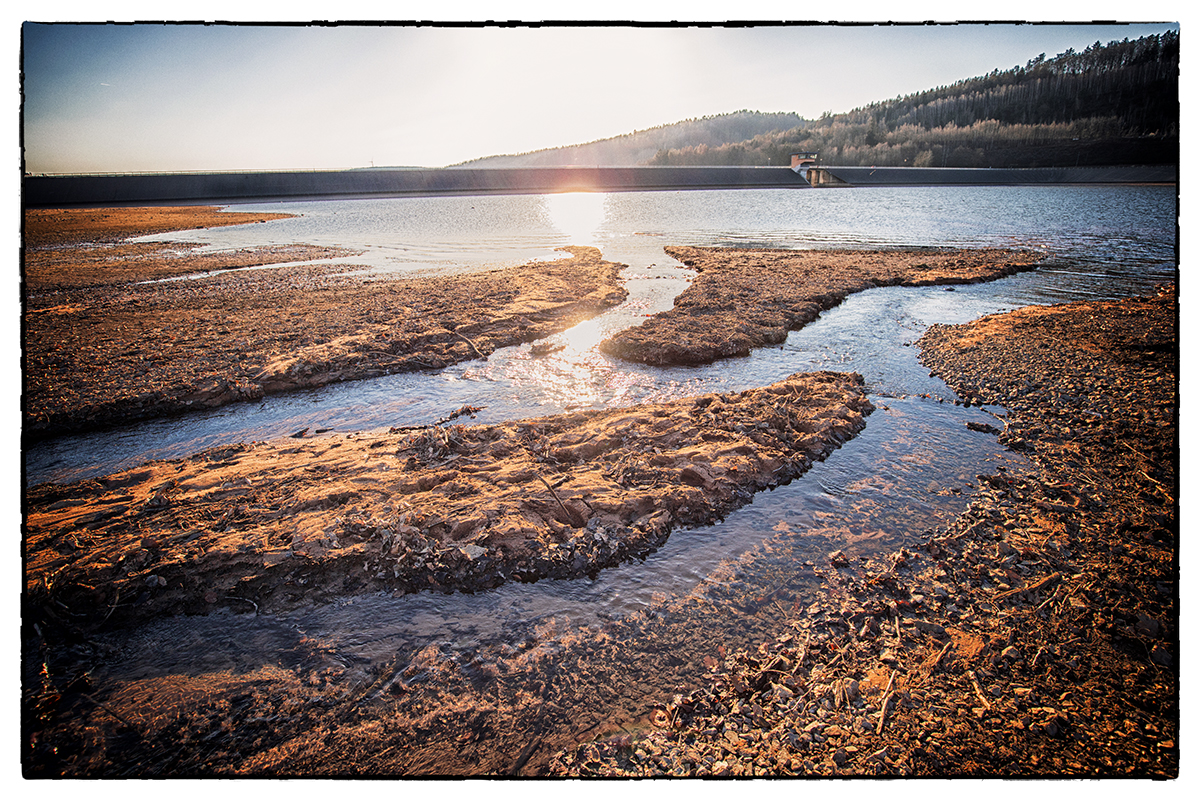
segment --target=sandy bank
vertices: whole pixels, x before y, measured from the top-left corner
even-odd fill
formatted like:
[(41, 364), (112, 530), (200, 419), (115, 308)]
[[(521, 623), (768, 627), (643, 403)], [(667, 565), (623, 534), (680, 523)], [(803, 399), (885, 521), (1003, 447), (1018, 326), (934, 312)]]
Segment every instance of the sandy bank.
[(639, 326), (620, 332), (600, 345), (602, 351), (619, 358), (654, 365), (702, 365), (721, 359), (748, 355), (752, 349), (785, 342), (788, 333), (814, 321), (822, 311), (840, 304), (847, 295), (877, 286), (919, 286), (965, 284), (991, 280), (1035, 268), (1041, 257), (1031, 252), (990, 249), (947, 250), (933, 249), (872, 251), (864, 250), (781, 250), (724, 248), (668, 247), (665, 252), (699, 272), (691, 286), (677, 298), (673, 309), (656, 315)]
[(26, 294), (34, 296), (64, 290), (110, 286), (224, 270), (353, 255), (354, 251), (300, 244), (258, 247), (219, 253), (198, 253), (198, 244), (183, 242), (135, 243), (127, 240), (147, 235), (264, 222), (293, 216), (287, 214), (226, 212), (214, 207), (162, 207), (152, 208), (52, 209), (25, 210), (24, 219), (23, 281)]

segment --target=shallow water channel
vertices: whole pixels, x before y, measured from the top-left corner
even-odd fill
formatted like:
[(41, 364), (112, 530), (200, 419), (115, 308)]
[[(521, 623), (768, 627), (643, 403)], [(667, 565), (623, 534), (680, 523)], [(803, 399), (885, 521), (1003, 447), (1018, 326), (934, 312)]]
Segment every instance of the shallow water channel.
[[(476, 665), (528, 648), (554, 649), (556, 640), (612, 629), (615, 622), (657, 617), (668, 629), (624, 642), (630, 660), (609, 678), (634, 689), (608, 712), (614, 720), (635, 718), (646, 695), (668, 694), (703, 674), (702, 659), (720, 643), (748, 644), (772, 631), (780, 616), (808, 604), (827, 553), (841, 548), (852, 556), (883, 553), (918, 541), (927, 529), (947, 522), (967, 506), (978, 474), (1025, 468), (1023, 458), (1002, 449), (994, 436), (967, 429), (967, 421), (996, 424), (1002, 409), (958, 407), (947, 386), (919, 364), (915, 342), (929, 324), (961, 322), (1022, 306), (1147, 291), (1155, 282), (1172, 278), (1172, 267), (1159, 257), (1150, 266), (1136, 261), (1055, 255), (1039, 270), (987, 284), (952, 288), (878, 288), (854, 295), (779, 346), (702, 368), (659, 369), (617, 362), (595, 349), (603, 337), (669, 306), (692, 275), (661, 252), (661, 241), (638, 241), (632, 247), (609, 241), (604, 257), (625, 263), (630, 297), (622, 306), (551, 339), (567, 347), (547, 357), (533, 357), (526, 344), (435, 373), (402, 375), (344, 384), (108, 433), (59, 439), (26, 454), (27, 480), (71, 480), (231, 442), (285, 435), (305, 427), (359, 430), (432, 421), (465, 404), (482, 407), (477, 423), (748, 388), (810, 370), (856, 371), (863, 375), (875, 410), (862, 433), (789, 485), (764, 493), (714, 527), (674, 531), (666, 544), (644, 561), (606, 570), (593, 579), (508, 585), (477, 595), (364, 596), (287, 614), (257, 616), (238, 607), (205, 617), (162, 620), (112, 640), (113, 657), (91, 673), (97, 687), (176, 674), (247, 670), (293, 663), (299, 642), (318, 643), (333, 660), (368, 679), (384, 665), (404, 664), (429, 647), (461, 665)], [(685, 598), (704, 599), (685, 614), (668, 612)], [(663, 669), (662, 656), (669, 648), (671, 669)], [(767, 602), (772, 616), (758, 614)]]

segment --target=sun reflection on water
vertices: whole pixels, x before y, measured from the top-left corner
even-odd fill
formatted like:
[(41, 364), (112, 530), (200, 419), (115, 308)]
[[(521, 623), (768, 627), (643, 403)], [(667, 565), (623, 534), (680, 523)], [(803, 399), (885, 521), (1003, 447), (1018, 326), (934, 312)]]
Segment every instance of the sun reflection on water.
[(621, 403), (623, 397), (640, 382), (638, 375), (630, 375), (619, 363), (599, 351), (598, 344), (613, 333), (613, 323), (602, 318), (584, 321), (569, 329), (532, 344), (493, 354), (483, 372), (494, 377), (503, 377), (518, 384), (537, 386), (546, 404), (566, 410), (586, 409)]
[(599, 319), (594, 318), (578, 324), (562, 334), (562, 339), (565, 346), (564, 355), (571, 356), (583, 353), (596, 347), (608, 333), (603, 327)]
[(602, 193), (570, 192), (545, 196), (546, 206), (553, 226), (567, 236), (570, 244), (579, 245), (592, 245), (596, 243), (596, 234), (604, 220), (605, 202), (606, 195)]

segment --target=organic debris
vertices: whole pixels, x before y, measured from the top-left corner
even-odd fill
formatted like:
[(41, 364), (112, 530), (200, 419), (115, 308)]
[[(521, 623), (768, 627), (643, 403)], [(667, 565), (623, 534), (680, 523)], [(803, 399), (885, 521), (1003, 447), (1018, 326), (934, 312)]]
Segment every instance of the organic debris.
[(969, 510), (949, 525), (930, 532), (921, 548), (856, 567), (842, 560), (826, 577), (832, 595), (786, 623), (774, 641), (717, 655), (702, 685), (663, 704), (655, 728), (626, 739), (592, 741), (554, 756), (549, 771), (574, 776), (789, 776), (1177, 777), (1179, 773), (1178, 609), (1174, 293), (1169, 287), (1153, 298), (1029, 308), (959, 326), (934, 326), (921, 341), (922, 357), (970, 402), (1008, 405), (1005, 440), (1029, 453), (1039, 467), (1033, 476), (983, 475)]

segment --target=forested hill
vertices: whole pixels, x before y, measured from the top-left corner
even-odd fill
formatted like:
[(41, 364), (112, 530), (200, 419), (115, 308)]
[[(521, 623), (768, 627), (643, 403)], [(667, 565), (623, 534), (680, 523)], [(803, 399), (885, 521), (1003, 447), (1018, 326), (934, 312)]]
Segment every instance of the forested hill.
[[(807, 122), (794, 113), (770, 113), (742, 110), (737, 112), (674, 123), (615, 137), (572, 146), (541, 150), (522, 154), (485, 157), (453, 166), (470, 167), (589, 166), (631, 166), (644, 163), (659, 152), (692, 146), (716, 148), (760, 136), (802, 128)], [(786, 154), (783, 160), (772, 163), (788, 164)]]
[(783, 163), (793, 151), (819, 151), (821, 162), (845, 166), (1040, 167), (1130, 164), (1178, 164), (1179, 145), (1179, 39), (1177, 31), (1137, 39), (1094, 44), (1082, 52), (1068, 51), (1048, 60), (1043, 53), (1025, 65), (834, 115), (830, 114), (791, 130), (749, 137), (744, 141), (715, 146), (703, 141), (663, 149), (647, 162), (652, 165), (762, 165)]

